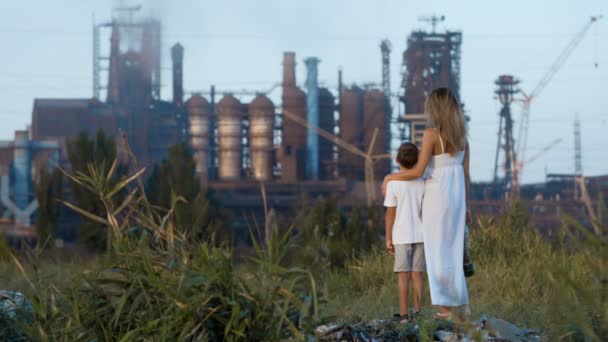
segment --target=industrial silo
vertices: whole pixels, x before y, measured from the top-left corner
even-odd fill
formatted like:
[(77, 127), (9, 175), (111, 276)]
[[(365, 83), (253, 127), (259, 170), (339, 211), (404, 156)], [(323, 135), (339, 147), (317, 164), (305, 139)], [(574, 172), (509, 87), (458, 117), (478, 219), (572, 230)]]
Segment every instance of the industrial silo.
[(253, 176), (256, 180), (268, 180), (272, 178), (272, 162), (274, 114), (274, 105), (270, 99), (263, 95), (257, 95), (249, 105), (249, 137), (250, 159)]
[[(334, 95), (326, 88), (319, 88), (319, 127), (324, 130), (334, 134), (335, 124), (336, 126), (334, 115), (336, 108)], [(325, 180), (332, 179), (336, 170), (336, 161), (334, 155), (334, 143), (320, 136), (318, 141), (319, 155), (319, 159), (320, 163), (319, 168), (319, 175), (321, 180)]]
[(189, 122), (189, 142), (193, 152), (196, 168), (196, 173), (202, 183), (205, 184), (208, 179), (208, 169), (209, 165), (208, 156), (210, 133), (210, 106), (207, 100), (198, 95), (193, 95), (187, 102), (187, 106)]
[[(358, 148), (362, 148), (363, 137), (362, 133), (363, 109), (363, 91), (354, 85), (352, 88), (343, 90), (340, 97), (339, 135), (341, 139)], [(340, 147), (339, 152), (339, 172), (340, 176), (350, 180), (363, 180), (364, 162), (362, 158)]]
[[(365, 91), (363, 98), (363, 120), (362, 125), (363, 129), (363, 144), (366, 151), (369, 148), (374, 130), (374, 128), (378, 128), (378, 133), (376, 137), (372, 154), (376, 155), (388, 153), (387, 139), (388, 129), (386, 122), (386, 109), (387, 103), (385, 95), (381, 91), (376, 89)], [(390, 159), (386, 159), (378, 160), (374, 163), (374, 167), (376, 179), (382, 179), (386, 174), (390, 172)]]
[[(305, 127), (291, 120), (284, 116), (282, 123), (282, 137), (281, 156), (282, 180), (289, 182), (294, 182), (304, 179), (305, 175), (307, 132)], [(289, 112), (305, 120), (307, 116), (306, 105), (306, 94), (296, 86), (295, 75), (295, 53), (291, 52), (285, 52), (283, 66), (283, 83), (282, 106), (283, 112)]]
[(241, 161), (242, 157), (241, 142), (242, 137), (241, 132), (241, 123), (243, 115), (243, 107), (240, 101), (236, 99), (233, 95), (227, 94), (218, 102), (217, 109), (217, 124), (219, 153), (218, 164), (218, 174), (220, 180), (235, 180), (240, 178), (241, 174)]

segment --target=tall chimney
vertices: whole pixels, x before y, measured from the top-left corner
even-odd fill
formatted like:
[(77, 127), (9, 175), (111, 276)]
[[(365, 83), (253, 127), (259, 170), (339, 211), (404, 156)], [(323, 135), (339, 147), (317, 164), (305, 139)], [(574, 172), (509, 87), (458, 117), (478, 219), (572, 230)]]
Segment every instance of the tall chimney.
[(295, 52), (284, 52), (283, 65), (283, 88), (296, 88), (295, 67)]
[(307, 77), (306, 84), (307, 92), (306, 96), (307, 112), (307, 120), (310, 126), (307, 129), (307, 149), (306, 172), (307, 179), (315, 180), (319, 180), (319, 139), (318, 134), (315, 128), (319, 126), (319, 98), (318, 75), (318, 63), (321, 61), (315, 57), (309, 57), (304, 60), (307, 70)]
[(177, 43), (171, 48), (172, 67), (173, 79), (173, 102), (180, 107), (183, 103), (183, 48), (181, 44)]

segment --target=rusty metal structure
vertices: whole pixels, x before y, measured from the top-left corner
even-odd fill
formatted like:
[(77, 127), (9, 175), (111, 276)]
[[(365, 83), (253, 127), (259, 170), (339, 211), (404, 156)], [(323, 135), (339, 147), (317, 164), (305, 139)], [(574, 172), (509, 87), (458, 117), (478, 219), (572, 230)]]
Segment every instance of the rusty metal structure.
[(179, 106), (183, 105), (183, 56), (184, 50), (182, 44), (176, 43), (171, 49), (172, 68), (173, 80), (173, 103)]
[[(385, 120), (388, 102), (383, 92), (378, 89), (363, 89), (357, 86), (353, 86), (342, 91), (340, 113), (340, 138), (351, 145), (366, 151), (371, 142), (374, 129), (379, 129), (371, 154), (376, 155), (389, 153), (389, 144), (390, 127)], [(354, 181), (362, 179), (364, 172), (364, 160), (340, 147), (339, 152), (339, 175), (349, 180)], [(390, 159), (375, 161), (374, 166), (374, 173), (377, 179), (382, 179), (390, 170)]]
[(435, 32), (435, 26), (439, 21), (443, 21), (444, 17), (434, 17), (428, 18), (421, 18), (422, 21), (428, 21), (432, 23), (434, 29), (430, 32), (420, 30), (412, 32), (407, 39), (407, 48), (403, 54), (403, 78), (402, 83), (403, 95), (401, 99), (405, 108), (403, 119), (409, 127), (409, 134), (401, 140), (410, 140), (420, 145), (421, 141), (420, 128), (425, 127), (425, 120), (421, 115), (424, 111), (424, 102), (430, 91), (439, 87), (448, 87), (460, 100), (460, 54), (463, 34), (459, 31), (446, 31), (441, 33)]
[[(389, 145), (390, 127), (385, 119), (388, 112), (388, 101), (383, 92), (377, 89), (370, 89), (363, 94), (363, 120), (361, 125), (361, 129), (363, 136), (363, 146), (370, 146), (375, 127), (378, 129), (377, 136), (372, 149), (371, 154), (378, 155), (389, 153)], [(374, 162), (374, 174), (376, 179), (383, 179), (386, 174), (390, 173), (390, 159), (385, 159)]]
[[(340, 97), (340, 117), (339, 124), (340, 138), (350, 144), (361, 148), (363, 145), (363, 140), (361, 123), (363, 122), (363, 90), (359, 87), (353, 86), (342, 90)], [(339, 148), (339, 175), (350, 180), (363, 179), (363, 161), (357, 156), (347, 151), (343, 148)]]
[[(197, 176), (203, 185), (216, 191), (221, 202), (232, 211), (249, 210), (264, 213), (264, 204), (286, 211), (293, 208), (303, 194), (312, 197), (338, 194), (341, 206), (352, 207), (377, 203), (375, 196), (381, 180), (390, 170), (391, 142), (410, 140), (420, 144), (425, 127), (424, 102), (430, 90), (439, 87), (447, 87), (460, 97), (460, 52), (463, 34), (458, 31), (436, 32), (436, 26), (444, 17), (422, 18), (434, 25), (431, 32), (416, 30), (409, 35), (403, 57), (402, 93), (395, 95), (390, 91), (390, 42), (381, 41), (382, 65), (382, 85), (342, 85), (342, 69), (338, 71), (338, 89), (325, 87), (318, 69), (319, 58), (313, 57), (302, 60), (307, 67), (307, 79), (304, 85), (296, 83), (296, 53), (284, 52), (281, 83), (266, 91), (250, 90), (242, 91), (214, 90), (198, 92), (184, 90), (184, 47), (178, 43), (170, 49), (172, 72), (172, 93), (167, 101), (161, 98), (161, 23), (152, 19), (136, 19), (137, 8), (122, 8), (112, 21), (93, 25), (93, 97), (83, 99), (35, 99), (32, 114), (31, 140), (49, 142), (58, 149), (69, 139), (84, 131), (91, 133), (101, 130), (120, 139), (127, 139), (140, 165), (147, 166), (167, 157), (170, 146), (186, 141), (193, 152)], [(498, 183), (511, 182), (518, 165), (514, 159), (513, 124), (510, 108), (518, 83), (512, 76), (504, 75), (498, 79), (496, 95), (501, 102), (501, 127), (497, 152), (494, 183), (474, 184), (472, 191), (473, 205), (481, 211), (499, 210), (506, 203), (489, 191)], [(548, 197), (569, 196), (563, 184), (573, 185), (572, 179), (563, 176), (544, 185), (522, 186), (522, 196), (529, 199), (541, 194), (545, 199), (535, 202), (534, 210), (555, 210)], [(10, 158), (20, 171), (29, 168), (16, 142), (0, 148), (0, 161)], [(400, 122), (393, 120), (390, 99), (397, 96), (405, 109), (399, 112)], [(592, 196), (606, 180), (587, 178)], [(277, 87), (281, 87), (280, 103), (271, 101), (268, 94)], [(23, 185), (19, 177), (16, 197), (24, 207)], [(102, 57), (100, 49), (102, 39), (109, 41), (109, 55)], [(499, 153), (503, 153), (504, 177), (498, 177)], [(396, 125), (405, 126), (401, 137), (390, 134)], [(0, 164), (2, 175), (7, 175), (7, 162)], [(260, 192), (261, 183), (268, 194), (263, 200)], [(235, 225), (248, 225), (236, 218)]]
[[(319, 158), (319, 180), (326, 180), (335, 179), (337, 176), (337, 147), (327, 139), (319, 138), (318, 144)], [(336, 125), (334, 114), (337, 108), (334, 96), (328, 88), (319, 88), (319, 127), (329, 132), (334, 132)]]
[[(121, 129), (128, 138), (130, 146), (142, 165), (149, 165), (166, 157), (170, 146), (188, 140), (188, 116), (183, 104), (182, 63), (183, 49), (179, 44), (172, 48), (173, 76), (173, 101), (162, 100), (160, 91), (161, 49), (161, 24), (157, 19), (133, 19), (138, 8), (119, 8), (114, 12), (121, 14), (114, 17), (112, 21), (94, 25), (93, 49), (94, 61), (94, 76), (93, 97), (89, 99), (35, 99), (32, 115), (32, 140), (51, 140), (63, 143), (83, 132), (93, 134), (99, 130), (103, 130), (109, 135), (117, 135)], [(110, 53), (106, 58), (100, 55), (99, 46), (104, 32), (109, 33)], [(107, 85), (101, 84), (103, 70), (107, 76)], [(106, 93), (105, 102), (101, 100), (104, 89)]]
[[(305, 174), (307, 134), (306, 128), (301, 126), (294, 122), (289, 120), (283, 120), (282, 125), (283, 126), (280, 164), (281, 162), (281, 177), (283, 181), (290, 182), (294, 182), (305, 178)], [(296, 84), (295, 70), (296, 64), (294, 52), (285, 52), (283, 63), (282, 100), (283, 111), (289, 111), (305, 119), (307, 114), (306, 99), (306, 95)]]

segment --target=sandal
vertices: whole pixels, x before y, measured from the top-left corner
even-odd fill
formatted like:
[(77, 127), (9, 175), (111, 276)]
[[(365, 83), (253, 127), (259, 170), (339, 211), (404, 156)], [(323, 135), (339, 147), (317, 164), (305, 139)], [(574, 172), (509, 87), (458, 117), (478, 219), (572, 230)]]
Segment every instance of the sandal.
[(393, 317), (397, 320), (398, 320), (400, 324), (406, 324), (411, 323), (411, 319), (413, 319), (408, 315), (394, 314)]
[(438, 312), (433, 316), (433, 320), (439, 320), (451, 322), (452, 320), (452, 313), (442, 313)]

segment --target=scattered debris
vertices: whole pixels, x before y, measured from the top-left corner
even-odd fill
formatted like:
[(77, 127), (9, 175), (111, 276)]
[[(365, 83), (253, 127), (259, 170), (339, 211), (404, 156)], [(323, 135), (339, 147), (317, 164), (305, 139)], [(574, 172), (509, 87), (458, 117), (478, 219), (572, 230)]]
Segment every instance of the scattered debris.
[(18, 292), (4, 290), (0, 290), (0, 340), (5, 341), (25, 341), (26, 336), (23, 330), (23, 325), (32, 325), (35, 320), (34, 309), (31, 301), (22, 294)]
[[(524, 329), (519, 328), (504, 320), (496, 318), (488, 318), (484, 316), (478, 322), (458, 324), (446, 321), (435, 321), (430, 318), (421, 317), (419, 321), (426, 331), (431, 330), (434, 341), (449, 342), (466, 342), (479, 341), (504, 342), (508, 341), (517, 342), (542, 342), (542, 335), (540, 331)], [(395, 320), (375, 320), (365, 323), (334, 323), (317, 326), (314, 332), (317, 341), (347, 341), (357, 342), (361, 341), (372, 342), (415, 341), (428, 340), (421, 338), (421, 330), (418, 323), (412, 323), (402, 324)]]

